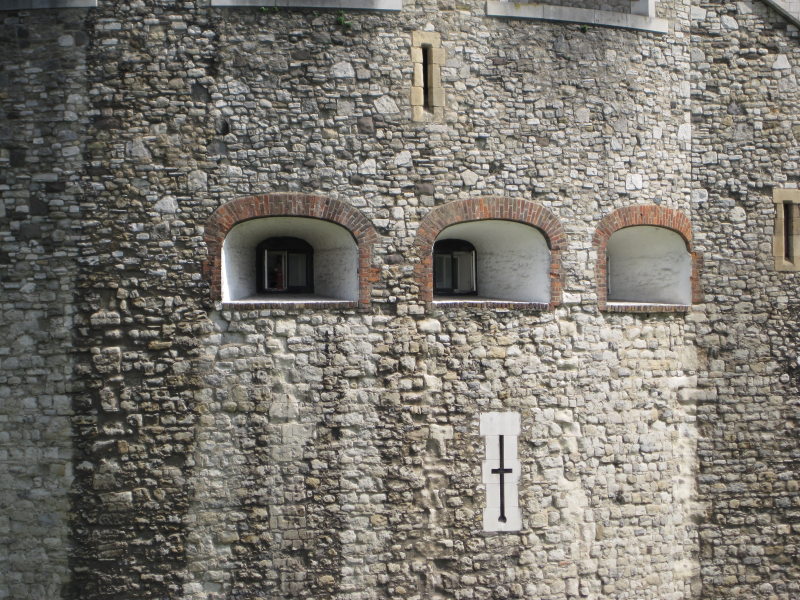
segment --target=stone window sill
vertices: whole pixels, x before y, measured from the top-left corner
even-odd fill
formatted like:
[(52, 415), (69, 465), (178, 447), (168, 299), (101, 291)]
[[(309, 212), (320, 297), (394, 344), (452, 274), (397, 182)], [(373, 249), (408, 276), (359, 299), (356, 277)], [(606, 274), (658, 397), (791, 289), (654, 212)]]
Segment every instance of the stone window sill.
[(347, 300), (311, 295), (292, 295), (288, 296), (253, 296), (237, 300), (222, 302), (222, 309), (235, 311), (248, 310), (264, 310), (277, 309), (302, 310), (335, 309), (349, 309), (358, 307), (358, 301)]
[(691, 309), (691, 305), (659, 303), (621, 302), (617, 301), (608, 302), (600, 309), (609, 312), (642, 313), (688, 313)]
[(431, 308), (476, 308), (530, 310), (539, 311), (549, 310), (550, 306), (548, 303), (538, 302), (516, 301), (500, 299), (480, 298), (471, 297), (467, 298), (449, 298), (435, 297), (431, 304)]
[(518, 18), (586, 24), (600, 26), (638, 30), (659, 33), (667, 33), (669, 29), (669, 22), (665, 19), (650, 17), (642, 15), (579, 8), (538, 3), (524, 3), (502, 0), (488, 0), (486, 6), (486, 12), (488, 16), (511, 18)]
[(351, 9), (397, 11), (402, 10), (402, 0), (211, 0), (211, 6), (216, 7), (268, 7), (335, 9)]

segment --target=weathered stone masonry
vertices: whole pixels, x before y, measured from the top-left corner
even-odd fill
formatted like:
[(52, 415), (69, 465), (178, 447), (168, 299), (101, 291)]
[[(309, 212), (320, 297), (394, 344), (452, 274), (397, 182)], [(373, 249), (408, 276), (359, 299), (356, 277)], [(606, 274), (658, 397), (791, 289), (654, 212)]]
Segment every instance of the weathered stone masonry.
[[(798, 40), (795, 26), (765, 3), (659, 0), (648, 19), (668, 23), (667, 33), (488, 17), (482, 1), (410, 0), (393, 12), (209, 7), (207, 2), (101, 0), (96, 8), (1, 12), (0, 237), (2, 344), (0, 597), (89, 599), (422, 598), (658, 599), (798, 597), (797, 273), (773, 270), (774, 189), (797, 187)], [(220, 304), (219, 251), (227, 230), (242, 220), (275, 216), (317, 217), (345, 226), (357, 241), (361, 288), (357, 304)], [(432, 303), (430, 247), (447, 225), (486, 218), (514, 220), (542, 230), (551, 250), (550, 304)], [(694, 258), (692, 308), (616, 307), (604, 311), (603, 244), (620, 225), (657, 224), (679, 232)], [(519, 412), (520, 532), (484, 533), (480, 413)], [(437, 32), (443, 49), (441, 114), (425, 123), (412, 120), (413, 32)]]

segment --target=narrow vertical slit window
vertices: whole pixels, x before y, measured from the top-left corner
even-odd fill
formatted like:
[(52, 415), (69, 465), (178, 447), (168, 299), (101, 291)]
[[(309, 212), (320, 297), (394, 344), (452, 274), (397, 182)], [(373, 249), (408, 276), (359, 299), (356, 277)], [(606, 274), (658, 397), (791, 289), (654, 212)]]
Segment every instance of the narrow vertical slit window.
[(422, 45), (422, 76), (423, 98), (423, 108), (428, 112), (432, 112), (433, 105), (432, 96), (431, 65), (432, 53), (432, 49), (430, 45)]
[(783, 202), (784, 238), (784, 256), (785, 260), (792, 262), (794, 257), (793, 238), (793, 205), (789, 202)]
[(412, 111), (412, 120), (419, 122), (432, 122), (441, 121), (444, 116), (444, 91), (442, 85), (442, 72), (445, 62), (445, 53), (442, 46), (440, 33), (431, 31), (412, 31), (411, 55), (413, 71), (410, 100)]
[(773, 239), (773, 252), (774, 266), (777, 271), (796, 272), (800, 271), (800, 189), (794, 188), (774, 188), (773, 193), (773, 200), (775, 209)]

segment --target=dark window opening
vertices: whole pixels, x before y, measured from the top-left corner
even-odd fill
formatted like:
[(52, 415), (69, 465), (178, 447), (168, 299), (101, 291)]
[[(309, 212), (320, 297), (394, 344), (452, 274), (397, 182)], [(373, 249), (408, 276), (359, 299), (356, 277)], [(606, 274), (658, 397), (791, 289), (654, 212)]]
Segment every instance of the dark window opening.
[(257, 284), (259, 293), (313, 293), (313, 247), (302, 239), (291, 237), (273, 237), (261, 242), (257, 247), (256, 252)]
[(783, 203), (784, 237), (784, 258), (788, 261), (792, 261), (794, 256), (793, 239), (793, 204), (788, 202)]
[(472, 295), (477, 294), (476, 274), (476, 254), (474, 246), (470, 243), (463, 240), (449, 239), (436, 242), (434, 246), (433, 257), (434, 294), (447, 295)]
[(432, 60), (432, 47), (429, 45), (422, 45), (422, 75), (423, 97), (423, 107), (426, 111), (431, 112), (433, 104), (432, 99), (431, 64)]

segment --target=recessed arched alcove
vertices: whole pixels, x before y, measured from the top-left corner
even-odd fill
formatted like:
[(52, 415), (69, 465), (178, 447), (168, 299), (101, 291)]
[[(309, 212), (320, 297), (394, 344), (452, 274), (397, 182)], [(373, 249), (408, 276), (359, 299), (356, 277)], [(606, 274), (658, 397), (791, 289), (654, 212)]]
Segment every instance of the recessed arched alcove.
[(699, 270), (703, 258), (693, 249), (691, 221), (680, 211), (656, 205), (635, 205), (619, 209), (605, 216), (598, 225), (593, 242), (597, 255), (596, 268), (598, 303), (601, 310), (642, 312), (687, 310), (694, 303), (702, 301), (702, 294), (699, 282)]
[[(475, 247), (474, 289), (479, 299), (505, 300), (519, 302), (550, 303), (550, 250), (545, 236), (537, 229), (525, 224), (502, 220), (482, 220), (456, 224), (446, 228), (437, 236), (436, 243), (446, 240), (462, 240)], [(437, 278), (437, 265), (434, 261), (434, 282)], [(438, 295), (434, 295), (434, 300), (440, 299)], [(453, 300), (449, 294), (445, 299)]]
[[(566, 239), (563, 227), (553, 212), (538, 203), (518, 198), (494, 197), (489, 196), (450, 202), (432, 209), (421, 221), (414, 246), (418, 259), (415, 269), (415, 276), (420, 289), (420, 297), (424, 302), (453, 301), (451, 296), (435, 298), (435, 263), (436, 244), (449, 239), (466, 241), (475, 248), (476, 293), (471, 298), (477, 301), (494, 301), (555, 306), (560, 305), (563, 286), (561, 264), (561, 255)], [(459, 302), (471, 299), (465, 295)]]
[[(321, 196), (287, 193), (243, 197), (224, 204), (215, 210), (206, 223), (205, 234), (208, 255), (203, 264), (203, 275), (209, 283), (212, 299), (243, 303), (326, 301), (357, 302), (363, 308), (370, 302), (373, 284), (378, 278), (378, 270), (373, 263), (373, 250), (379, 238), (373, 225), (360, 211), (346, 202)], [(313, 292), (306, 293), (304, 298), (294, 298), (285, 293), (259, 293), (259, 279), (265, 279), (256, 272), (269, 258), (265, 256), (257, 257), (258, 252), (280, 250), (282, 243), (287, 254), (311, 246), (307, 264), (308, 274), (313, 273)]]
[(610, 238), (607, 246), (608, 302), (669, 304), (688, 305), (692, 302), (691, 278), (692, 262), (684, 240), (678, 233), (662, 227), (648, 226), (635, 226), (616, 231)]
[(308, 293), (316, 299), (328, 299), (352, 301), (358, 301), (358, 249), (354, 239), (348, 230), (339, 225), (318, 219), (302, 217), (266, 217), (249, 220), (234, 226), (225, 238), (222, 249), (222, 298), (224, 302), (285, 300), (287, 296), (258, 289), (259, 274), (257, 269), (260, 264), (257, 247), (267, 240), (292, 238), (306, 242), (313, 250), (313, 269), (309, 269), (313, 285)]

